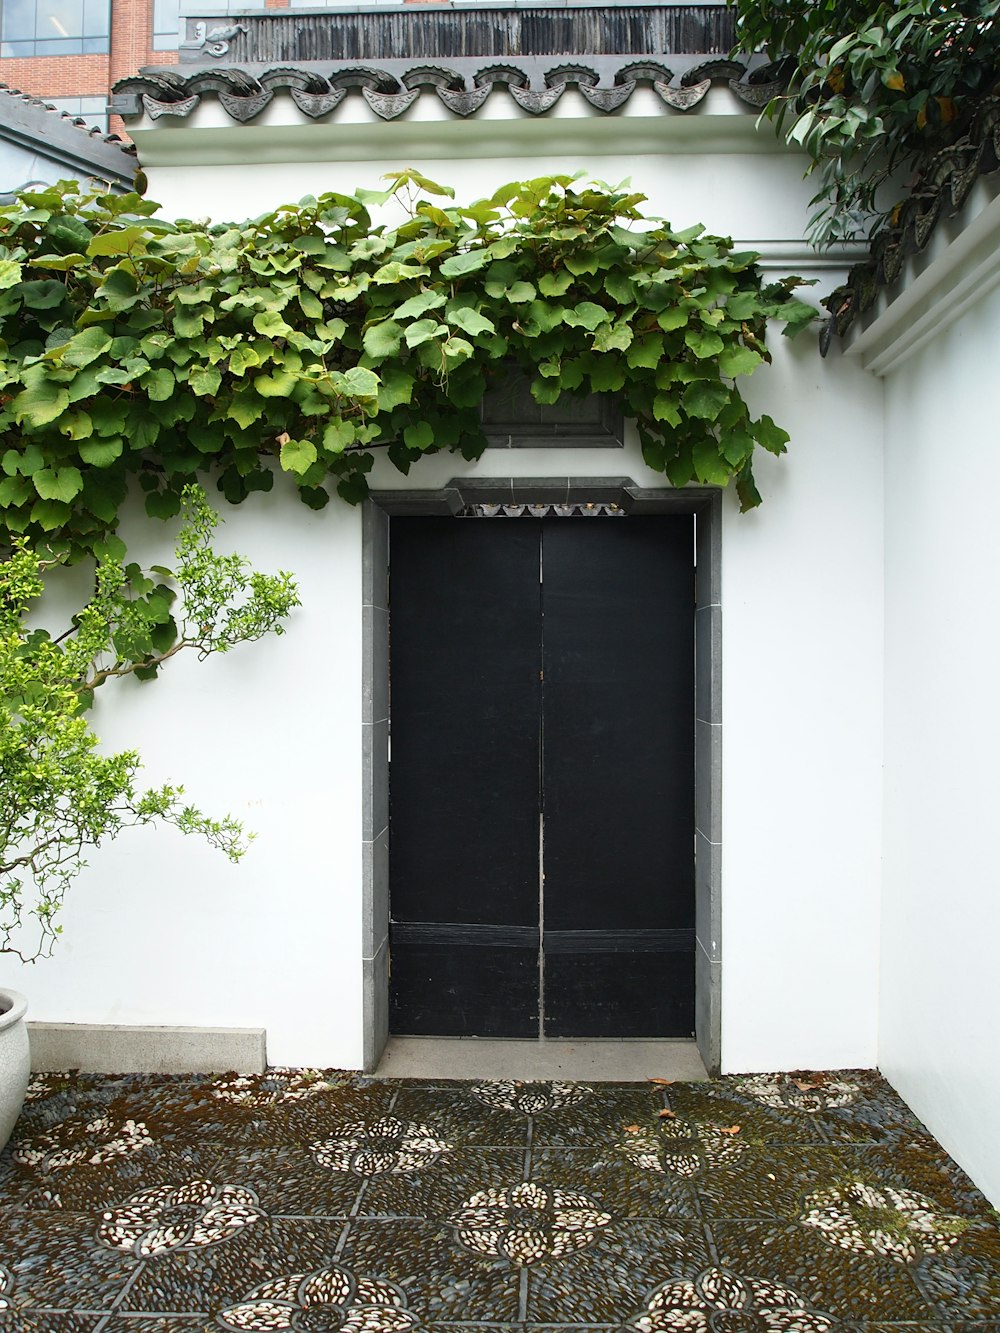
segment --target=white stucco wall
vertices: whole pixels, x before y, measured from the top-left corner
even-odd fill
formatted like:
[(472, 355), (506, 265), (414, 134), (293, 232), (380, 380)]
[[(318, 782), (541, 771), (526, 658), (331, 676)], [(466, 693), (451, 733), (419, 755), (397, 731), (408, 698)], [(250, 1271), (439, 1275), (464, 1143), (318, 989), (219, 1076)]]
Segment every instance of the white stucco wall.
[(1000, 1144), (992, 1128), (1000, 1098), (1000, 1069), (996, 1061), (1000, 989), (996, 942), (1000, 937), (1000, 882), (993, 836), (1000, 808), (1000, 699), (996, 687), (1000, 650), (1000, 610), (996, 590), (1000, 542), (992, 485), (999, 441), (995, 397), (996, 330), (1000, 324), (1000, 291), (995, 290), (887, 379), (886, 512), (885, 883), (882, 947), (880, 1066), (916, 1112), (996, 1204), (1000, 1204)]
[[(197, 803), (244, 817), (260, 836), (240, 867), (170, 833), (141, 832), (99, 856), (74, 891), (57, 957), (10, 981), (32, 994), (34, 1018), (61, 1021), (266, 1026), (270, 1061), (358, 1067), (361, 1059), (360, 913), (361, 621), (360, 515), (336, 502), (316, 516), (280, 488), (231, 512), (223, 540), (268, 567), (283, 565), (299, 575), (304, 603), (285, 637), (206, 664), (177, 662), (156, 686), (155, 711), (135, 688), (103, 703), (97, 718), (107, 742), (140, 746), (152, 781), (183, 775)], [(808, 338), (793, 346), (774, 331), (775, 361), (747, 387), (752, 403), (792, 431), (789, 456), (759, 464), (764, 508), (746, 517), (727, 496), (723, 540), (723, 1063), (726, 1070), (869, 1066), (875, 1061), (881, 740), (881, 385), (851, 361), (819, 359)], [(475, 197), (517, 177), (583, 168), (608, 181), (630, 177), (678, 227), (697, 221), (748, 242), (800, 238), (809, 192), (795, 160), (778, 153), (559, 154), (490, 159), (487, 138), (479, 160), (442, 160), (406, 152), (405, 161)], [(243, 217), (309, 192), (376, 184), (381, 172), (403, 164), (390, 154), (401, 129), (390, 125), (377, 161), (150, 167), (151, 192), (172, 215)], [(629, 450), (494, 451), (472, 466), (450, 455), (424, 460), (408, 479), (382, 469), (375, 484), (432, 487), (461, 474), (630, 476), (643, 485), (663, 484)]]
[(771, 412), (792, 435), (787, 458), (763, 460), (759, 469), (765, 503), (747, 516), (727, 505), (723, 537), (723, 966), (723, 1072), (772, 1069), (869, 1067), (875, 1063), (879, 908), (882, 584), (881, 384), (835, 353), (821, 362), (811, 341), (776, 340), (774, 368), (749, 388), (753, 407)]

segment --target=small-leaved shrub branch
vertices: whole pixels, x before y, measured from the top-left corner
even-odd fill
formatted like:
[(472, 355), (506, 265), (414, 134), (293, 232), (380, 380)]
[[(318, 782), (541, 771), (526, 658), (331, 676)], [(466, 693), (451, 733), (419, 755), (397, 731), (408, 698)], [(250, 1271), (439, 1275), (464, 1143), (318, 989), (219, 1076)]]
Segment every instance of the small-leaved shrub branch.
[(155, 677), (164, 662), (187, 648), (202, 657), (284, 630), (282, 622), (299, 601), (289, 574), (261, 575), (241, 556), (215, 553), (210, 539), (219, 519), (197, 487), (187, 486), (179, 497), (185, 515), (176, 547), (176, 570), (124, 563), (124, 547), (116, 536), (106, 539), (96, 564), (94, 594), (65, 631), (57, 635), (32, 625), (49, 574), (69, 557), (46, 557), (23, 537), (15, 538), (11, 555), (0, 564), (0, 949), (29, 962), (49, 955), (61, 929), (58, 918), (66, 890), (85, 865), (86, 851), (111, 841), (127, 826), (162, 822), (201, 836), (235, 861), (243, 854), (250, 836), (234, 818), (213, 819), (185, 801), (182, 786), (166, 785), (144, 790), (136, 783), (140, 762), (137, 752), (103, 753), (85, 715), (97, 688), (109, 679), (132, 675), (144, 680)]

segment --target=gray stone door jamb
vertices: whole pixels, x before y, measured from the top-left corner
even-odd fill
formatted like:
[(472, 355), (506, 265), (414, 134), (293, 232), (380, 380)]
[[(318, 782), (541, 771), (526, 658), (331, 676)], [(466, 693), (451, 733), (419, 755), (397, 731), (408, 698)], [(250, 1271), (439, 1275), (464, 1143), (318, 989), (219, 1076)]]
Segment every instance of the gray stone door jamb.
[(375, 491), (363, 507), (363, 923), (362, 927), (364, 1072), (373, 1073), (388, 1039), (389, 885), (388, 856), (389, 726), (389, 669), (388, 626), (389, 518), (393, 515), (453, 515), (475, 503), (616, 503), (629, 514), (693, 513), (697, 516), (695, 805), (696, 811), (696, 1035), (701, 1056), (710, 1073), (719, 1072), (721, 1050), (721, 532), (722, 492), (700, 488), (642, 488), (628, 478), (556, 478), (534, 479), (456, 478), (442, 489)]

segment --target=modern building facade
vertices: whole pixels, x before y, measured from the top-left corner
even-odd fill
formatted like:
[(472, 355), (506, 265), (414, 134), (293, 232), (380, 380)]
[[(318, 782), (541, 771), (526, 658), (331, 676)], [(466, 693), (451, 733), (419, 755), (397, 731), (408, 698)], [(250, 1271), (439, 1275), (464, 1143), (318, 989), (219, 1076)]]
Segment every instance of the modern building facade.
[[(148, 65), (168, 65), (176, 61), (181, 35), (180, 0), (0, 0), (0, 83), (35, 96), (99, 128), (121, 130), (121, 122), (113, 117), (109, 122), (108, 101), (114, 83)], [(222, 0), (208, 7), (207, 28), (229, 27), (228, 14), (265, 9), (330, 7), (317, 0)], [(372, 0), (376, 6), (387, 0)]]

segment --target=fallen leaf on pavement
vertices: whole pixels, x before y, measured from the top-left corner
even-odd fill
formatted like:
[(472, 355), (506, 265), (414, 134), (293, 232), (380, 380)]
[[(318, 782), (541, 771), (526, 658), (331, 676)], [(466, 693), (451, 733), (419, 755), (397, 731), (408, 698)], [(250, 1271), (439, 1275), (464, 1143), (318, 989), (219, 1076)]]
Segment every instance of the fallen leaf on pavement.
[(664, 1109), (658, 1112), (658, 1118), (672, 1120), (677, 1118), (677, 1114), (672, 1110), (668, 1109)]
[(719, 1133), (730, 1135), (738, 1134), (741, 1130), (741, 1125), (734, 1125), (729, 1127), (719, 1127)]

